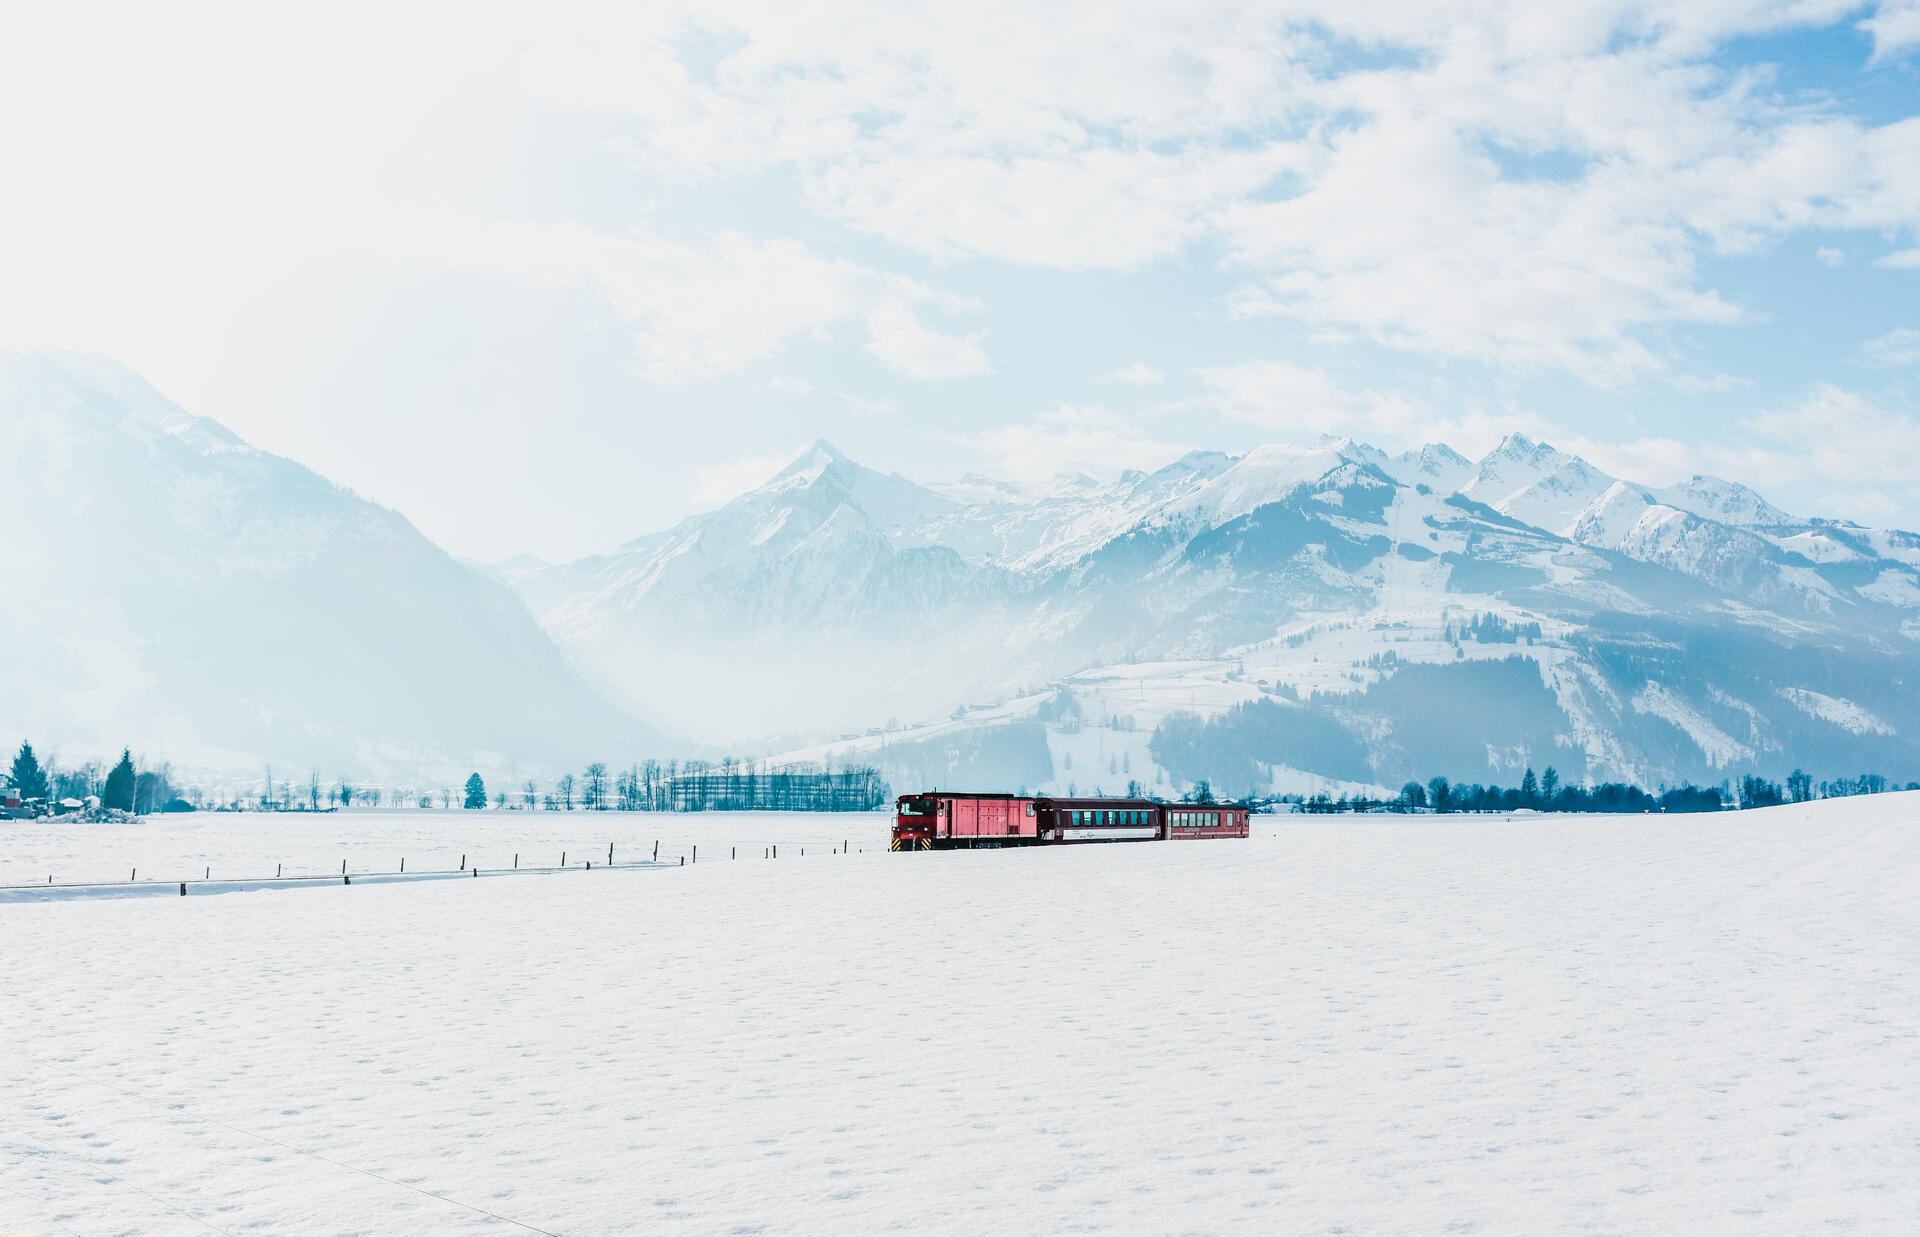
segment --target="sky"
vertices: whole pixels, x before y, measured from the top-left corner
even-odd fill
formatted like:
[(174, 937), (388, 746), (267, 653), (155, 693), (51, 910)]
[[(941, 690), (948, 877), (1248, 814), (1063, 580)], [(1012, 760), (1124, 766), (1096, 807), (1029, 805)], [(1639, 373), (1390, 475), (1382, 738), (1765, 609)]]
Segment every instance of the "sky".
[(0, 18), (0, 347), (81, 349), (117, 357), (186, 407), (403, 513), (452, 552), (489, 561), (528, 551), (555, 561), (607, 549), (755, 486), (819, 436), (869, 466), (929, 482), (975, 471), (1037, 486), (1058, 472), (1152, 468), (1185, 452), (1348, 435), (1394, 450), (1442, 440), (1473, 456), (1518, 430), (1650, 485), (1705, 471), (1749, 483), (1789, 511), (1920, 529), (1920, 0), (1567, 0), (926, 6), (705, 0), (697, 5), (17, 5)]

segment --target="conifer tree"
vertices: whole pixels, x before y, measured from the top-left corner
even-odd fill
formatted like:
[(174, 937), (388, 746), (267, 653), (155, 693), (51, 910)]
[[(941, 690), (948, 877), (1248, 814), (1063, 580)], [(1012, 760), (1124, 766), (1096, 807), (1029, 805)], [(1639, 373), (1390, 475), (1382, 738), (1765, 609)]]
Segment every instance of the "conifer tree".
[(1520, 797), (1522, 806), (1530, 808), (1539, 806), (1539, 784), (1534, 770), (1529, 766), (1525, 771), (1520, 788)]
[(24, 740), (11, 765), (10, 775), (21, 797), (26, 800), (45, 800), (49, 793), (46, 773), (40, 765), (30, 743)]
[(108, 774), (101, 803), (106, 808), (126, 811), (133, 811), (136, 779), (129, 749), (123, 749), (123, 756)]
[(485, 809), (488, 804), (487, 793), (480, 775), (476, 771), (470, 775), (465, 784), (464, 809)]

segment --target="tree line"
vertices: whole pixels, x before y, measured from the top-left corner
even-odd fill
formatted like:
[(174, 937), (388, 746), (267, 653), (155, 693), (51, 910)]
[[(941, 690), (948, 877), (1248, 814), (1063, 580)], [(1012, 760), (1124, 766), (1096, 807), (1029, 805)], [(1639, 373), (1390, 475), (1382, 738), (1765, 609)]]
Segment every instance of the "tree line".
[(730, 757), (717, 761), (648, 758), (616, 771), (603, 762), (590, 762), (579, 776), (570, 772), (548, 779), (513, 779), (514, 786), (489, 792), (479, 772), (471, 775), (463, 786), (384, 786), (341, 777), (327, 781), (315, 769), (304, 778), (279, 776), (269, 764), (257, 783), (204, 790), (199, 786), (175, 787), (171, 766), (164, 762), (139, 770), (129, 749), (109, 768), (91, 762), (68, 768), (40, 758), (27, 740), (0, 777), (0, 787), (11, 787), (29, 810), (55, 811), (67, 800), (137, 814), (201, 810), (322, 811), (359, 807), (522, 810), (713, 811), (719, 810), (864, 811), (884, 806), (891, 792), (875, 766), (773, 765), (766, 761)]
[(137, 771), (129, 748), (110, 768), (91, 761), (74, 767), (61, 767), (52, 758), (43, 763), (29, 741), (23, 741), (4, 774), (0, 776), (0, 786), (6, 787), (28, 807), (49, 809), (68, 800), (84, 804), (92, 798), (104, 808), (140, 814), (192, 810), (194, 805), (182, 797), (172, 783), (172, 768), (166, 761)]
[[(557, 778), (545, 792), (535, 781), (527, 780), (515, 792), (497, 791), (490, 802), (495, 809), (656, 811), (683, 812), (749, 810), (790, 811), (870, 811), (886, 805), (890, 790), (876, 767), (859, 765), (841, 768), (807, 765), (770, 767), (763, 762), (727, 758), (717, 762), (656, 760), (633, 763), (624, 771), (610, 771), (604, 763), (590, 763), (578, 780), (570, 773)], [(461, 799), (466, 809), (488, 808), (488, 792), (479, 772), (469, 776)]]
[(1564, 785), (1556, 769), (1550, 766), (1540, 776), (1527, 767), (1518, 787), (1452, 782), (1444, 776), (1406, 783), (1398, 796), (1387, 798), (1340, 795), (1284, 796), (1276, 801), (1296, 803), (1298, 810), (1311, 813), (1391, 811), (1449, 813), (1508, 813), (1525, 810), (1565, 813), (1691, 813), (1762, 807), (1899, 790), (1920, 790), (1920, 782), (1908, 782), (1903, 788), (1878, 773), (1816, 782), (1798, 768), (1782, 784), (1754, 775), (1743, 776), (1738, 783), (1704, 787), (1687, 784), (1650, 791), (1633, 784), (1614, 782), (1590, 786)]

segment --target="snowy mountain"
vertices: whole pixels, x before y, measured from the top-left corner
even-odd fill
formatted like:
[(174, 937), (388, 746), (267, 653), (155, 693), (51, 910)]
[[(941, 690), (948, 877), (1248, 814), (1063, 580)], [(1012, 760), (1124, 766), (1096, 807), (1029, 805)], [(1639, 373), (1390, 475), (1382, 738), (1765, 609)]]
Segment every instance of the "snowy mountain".
[(149, 758), (227, 768), (273, 762), (283, 771), (368, 775), (574, 761), (597, 740), (632, 746), (658, 738), (579, 681), (509, 587), (451, 559), (397, 514), (354, 496), (291, 461), (255, 449), (216, 422), (186, 413), (129, 371), (96, 357), (0, 354), (0, 540), (7, 600), (0, 608), (0, 648), (5, 650), (0, 735), (32, 736), (43, 749), (96, 757), (128, 744)]
[(1920, 708), (1905, 681), (1920, 672), (1920, 537), (1789, 517), (1743, 486), (1703, 476), (1660, 490), (1623, 482), (1553, 447), (1514, 434), (1477, 462), (1438, 444), (1396, 456), (1348, 440), (1191, 455), (1155, 473), (1053, 486), (1036, 496), (981, 476), (934, 488), (866, 471), (822, 443), (760, 489), (611, 556), (536, 572), (518, 585), (541, 621), (576, 661), (662, 725), (677, 724), (710, 741), (762, 746), (813, 735), (790, 756), (879, 759), (901, 784), (982, 782), (1118, 790), (1131, 780), (1171, 792), (1202, 776), (1226, 787), (1389, 786), (1416, 775), (1512, 781), (1526, 765), (1554, 765), (1570, 779), (1705, 780), (1805, 766), (1823, 776), (1870, 768), (1903, 777), (1920, 775)]

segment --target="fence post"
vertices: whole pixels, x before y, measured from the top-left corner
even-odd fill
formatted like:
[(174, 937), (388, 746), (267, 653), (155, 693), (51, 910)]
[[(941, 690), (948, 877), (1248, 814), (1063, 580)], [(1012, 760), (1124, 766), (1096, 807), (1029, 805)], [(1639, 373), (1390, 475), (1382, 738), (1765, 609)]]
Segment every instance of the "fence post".
[(680, 861), (679, 866), (685, 866), (686, 862), (686, 858), (684, 855), (680, 857)]
[(607, 865), (611, 866), (613, 862), (614, 845), (610, 841), (608, 852)]
[(130, 870), (129, 883), (133, 883), (137, 876), (137, 867)]
[[(343, 858), (342, 865), (342, 873), (345, 877), (347, 868), (347, 861)], [(464, 862), (464, 856), (463, 858), (463, 864)]]
[(210, 880), (210, 865), (205, 870), (203, 877), (203, 880)]
[(399, 871), (403, 874), (405, 870), (405, 862), (404, 857), (401, 857)]
[(730, 858), (737, 860), (737, 846), (731, 848), (730, 853)]
[(566, 865), (566, 853), (564, 850), (561, 857), (560, 865), (563, 869)]
[(693, 848), (693, 860), (696, 864), (700, 862), (700, 848), (697, 846)]
[(517, 870), (519, 857), (517, 851), (514, 856), (514, 860), (513, 865), (515, 870)]
[(658, 857), (659, 842), (656, 838), (653, 849), (653, 862), (657, 863)]
[(346, 875), (343, 870), (343, 885), (351, 885), (350, 876)]
[(283, 864), (276, 864), (276, 878), (278, 878), (282, 875)]
[(465, 870), (467, 865), (466, 862), (467, 855), (463, 853), (460, 865), (460, 870)]
[(186, 895), (186, 886), (185, 882), (181, 882), (180, 887), (180, 896), (185, 897)]
[(777, 843), (771, 846), (771, 857), (777, 860)]

